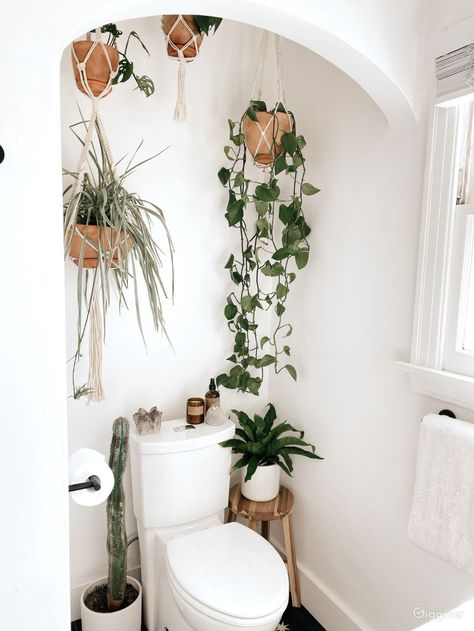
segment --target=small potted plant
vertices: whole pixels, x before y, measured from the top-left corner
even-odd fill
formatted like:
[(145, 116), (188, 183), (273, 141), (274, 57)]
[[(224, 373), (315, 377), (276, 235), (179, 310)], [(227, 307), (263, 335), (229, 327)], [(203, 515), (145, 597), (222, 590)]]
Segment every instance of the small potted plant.
[[(87, 327), (90, 323), (93, 304), (99, 299), (104, 320), (110, 300), (112, 285), (118, 291), (119, 305), (127, 305), (126, 291), (133, 283), (138, 324), (142, 333), (137, 285), (139, 273), (144, 280), (155, 329), (165, 331), (162, 310), (162, 298), (167, 296), (161, 271), (163, 248), (158, 246), (153, 237), (151, 228), (153, 220), (157, 220), (164, 230), (171, 259), (171, 268), (173, 277), (173, 248), (162, 210), (156, 205), (141, 198), (139, 194), (130, 192), (125, 187), (125, 181), (128, 176), (155, 156), (134, 164), (133, 157), (121, 175), (117, 174), (105, 146), (101, 128), (97, 125), (98, 149), (93, 144), (89, 154), (89, 170), (85, 173), (77, 192), (68, 197), (64, 207), (64, 224), (65, 256), (70, 258), (77, 264), (78, 330), (77, 349), (73, 359), (73, 398), (85, 395), (94, 398), (90, 388), (83, 386), (76, 387), (75, 370), (81, 355), (81, 347)], [(80, 178), (80, 173), (64, 170), (65, 175), (72, 177), (75, 183)], [(83, 144), (82, 140), (72, 125), (72, 130)], [(69, 185), (65, 191), (66, 197), (73, 185)]]
[(217, 30), (223, 19), (209, 16), (172, 14), (173, 15), (164, 15), (162, 19), (162, 27), (167, 39), (167, 52), (169, 56), (175, 58), (179, 56), (180, 50), (185, 58), (192, 58), (196, 57), (203, 40), (204, 35), (208, 36)]
[(114, 487), (107, 501), (107, 530), (108, 576), (88, 586), (81, 595), (81, 618), (83, 631), (141, 631), (142, 588), (138, 581), (127, 575), (127, 539), (125, 521), (125, 499), (123, 487), (123, 475), (127, 464), (128, 456), (129, 423), (126, 418), (118, 417), (113, 424), (109, 464), (114, 476)]
[(241, 494), (248, 499), (255, 501), (269, 501), (278, 495), (280, 483), (280, 469), (291, 477), (293, 471), (292, 456), (299, 455), (314, 459), (323, 459), (315, 453), (315, 447), (303, 440), (304, 432), (297, 430), (290, 424), (286, 420), (274, 426), (277, 416), (274, 405), (270, 404), (264, 418), (256, 413), (253, 420), (243, 411), (233, 410), (239, 420), (240, 426), (235, 432), (237, 437), (220, 443), (222, 447), (231, 447), (233, 453), (242, 456), (235, 464), (234, 469), (242, 469)]
[(271, 164), (283, 152), (282, 141), (282, 136), (291, 132), (294, 127), (294, 120), (291, 114), (280, 103), (276, 109), (268, 111), (265, 101), (252, 100), (243, 117), (242, 124), (242, 128), (245, 144), (248, 150), (257, 164), (264, 166)]
[[(147, 75), (139, 76), (135, 71), (134, 64), (128, 57), (128, 47), (132, 38), (138, 41), (146, 53), (150, 54), (137, 32), (131, 31), (128, 36), (123, 50), (118, 50), (117, 41), (123, 33), (117, 28), (116, 24), (110, 23), (100, 27), (100, 34), (106, 36), (104, 42), (94, 45), (95, 39), (80, 40), (73, 43), (72, 48), (72, 62), (77, 88), (87, 95), (84, 77), (87, 77), (88, 86), (94, 96), (106, 96), (111, 90), (113, 85), (126, 82), (133, 77), (137, 88), (148, 97), (155, 92), (154, 83)], [(79, 64), (85, 63), (84, 73), (80, 72)], [(97, 38), (95, 31), (91, 31), (92, 37)]]

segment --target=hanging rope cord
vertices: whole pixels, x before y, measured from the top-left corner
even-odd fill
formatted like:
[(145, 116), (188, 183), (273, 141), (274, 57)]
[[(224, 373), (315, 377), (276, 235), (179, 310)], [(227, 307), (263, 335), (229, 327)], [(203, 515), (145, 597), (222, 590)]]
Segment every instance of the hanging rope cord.
[[(180, 13), (167, 34), (165, 34), (166, 41), (168, 46), (177, 53), (177, 58), (179, 62), (178, 79), (178, 95), (174, 115), (174, 120), (180, 122), (186, 120), (187, 114), (185, 91), (186, 64), (199, 56), (199, 43), (196, 34)], [(172, 41), (171, 36), (173, 32), (180, 24), (184, 26), (190, 36), (189, 40), (182, 46), (179, 47)], [(196, 55), (186, 58), (183, 52), (194, 45)]]
[[(281, 37), (274, 33), (274, 40), (276, 60), (277, 78), (277, 101), (272, 111), (273, 114), (264, 127), (258, 120), (256, 123), (260, 133), (259, 140), (254, 155), (254, 164), (259, 167), (265, 169), (269, 165), (263, 165), (255, 161), (255, 157), (261, 152), (262, 148), (269, 153), (273, 155), (274, 144), (277, 131), (279, 127), (279, 123), (276, 113), (282, 110), (288, 118), (291, 129), (292, 125), (292, 118), (286, 107), (286, 98), (283, 81), (283, 65), (282, 60)], [(265, 30), (262, 35), (260, 50), (251, 91), (251, 101), (261, 101), (263, 79), (268, 52), (269, 32)], [(273, 127), (270, 137), (266, 134), (271, 127)]]
[[(71, 200), (80, 196), (87, 164), (88, 157), (92, 144), (94, 129), (99, 136), (111, 169), (115, 172), (111, 149), (105, 131), (98, 107), (99, 101), (112, 90), (112, 81), (115, 75), (110, 59), (102, 39), (102, 34), (99, 28), (95, 32), (96, 37), (83, 61), (80, 62), (72, 45), (72, 52), (75, 60), (82, 86), (92, 102), (92, 108), (89, 120), (86, 124), (87, 130), (77, 167), (77, 177), (71, 193)], [(89, 400), (101, 400), (105, 397), (102, 381), (102, 362), (103, 326), (99, 295), (100, 291), (99, 274), (99, 268), (96, 266), (91, 293), (91, 298), (89, 314), (89, 371), (88, 382)], [(87, 73), (87, 63), (94, 51), (99, 45), (102, 49), (102, 53), (107, 60), (110, 72), (107, 84), (101, 93), (95, 97), (89, 84)], [(99, 237), (97, 245), (80, 232), (77, 227), (74, 213), (70, 218), (69, 223), (65, 228), (66, 251), (68, 253), (74, 232), (82, 237), (81, 255), (82, 260), (86, 243), (101, 255), (101, 243)], [(89, 32), (87, 38), (91, 39)]]

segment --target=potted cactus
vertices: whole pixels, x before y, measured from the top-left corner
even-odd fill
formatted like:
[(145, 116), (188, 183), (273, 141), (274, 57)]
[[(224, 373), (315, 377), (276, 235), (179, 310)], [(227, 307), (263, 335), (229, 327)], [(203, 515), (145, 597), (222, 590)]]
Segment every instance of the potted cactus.
[(142, 589), (139, 582), (127, 574), (127, 539), (125, 521), (125, 499), (123, 487), (123, 476), (128, 458), (129, 422), (125, 417), (118, 417), (113, 424), (109, 463), (115, 479), (114, 487), (107, 501), (107, 530), (108, 576), (88, 586), (81, 596), (82, 631), (141, 631), (141, 622)]

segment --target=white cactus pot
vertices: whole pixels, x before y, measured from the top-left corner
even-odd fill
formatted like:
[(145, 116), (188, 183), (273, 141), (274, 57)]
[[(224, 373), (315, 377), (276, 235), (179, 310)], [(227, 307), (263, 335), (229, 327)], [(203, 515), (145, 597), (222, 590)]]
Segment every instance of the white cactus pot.
[(81, 609), (82, 631), (141, 631), (142, 589), (140, 583), (134, 578), (127, 576), (127, 582), (137, 589), (138, 595), (134, 602), (127, 607), (118, 611), (107, 613), (94, 612), (85, 605), (84, 599), (96, 586), (107, 582), (107, 578), (103, 578), (90, 585), (82, 592), (80, 605)]
[(268, 501), (273, 499), (279, 494), (280, 478), (280, 467), (275, 464), (266, 466), (258, 466), (251, 479), (246, 482), (245, 478), (247, 471), (246, 467), (242, 469), (241, 488), (242, 495), (248, 499), (254, 501)]

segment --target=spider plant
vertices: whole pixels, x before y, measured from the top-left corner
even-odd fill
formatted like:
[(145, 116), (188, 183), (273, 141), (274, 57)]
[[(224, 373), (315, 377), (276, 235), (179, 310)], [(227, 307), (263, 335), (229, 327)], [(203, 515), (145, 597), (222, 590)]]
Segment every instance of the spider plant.
[[(144, 341), (139, 300), (138, 279), (140, 272), (147, 290), (148, 300), (155, 329), (166, 332), (162, 308), (162, 297), (168, 297), (162, 277), (162, 251), (154, 241), (151, 230), (153, 220), (157, 221), (164, 231), (171, 260), (172, 294), (174, 290), (173, 246), (163, 212), (156, 204), (142, 199), (138, 193), (129, 192), (125, 187), (125, 180), (139, 168), (162, 153), (162, 152), (138, 162), (134, 159), (141, 147), (141, 142), (120, 176), (116, 172), (116, 165), (111, 163), (106, 151), (100, 127), (96, 126), (98, 147), (92, 144), (88, 158), (88, 167), (78, 191), (74, 193), (74, 181), (80, 177), (78, 172), (64, 170), (65, 175), (73, 178), (73, 182), (63, 191), (66, 196), (73, 189), (69, 199), (64, 206), (64, 223), (65, 257), (69, 256), (74, 240), (79, 240), (80, 251), (75, 261), (78, 265), (77, 282), (78, 315), (77, 320), (77, 347), (73, 360), (73, 395), (75, 399), (89, 393), (85, 386), (76, 387), (75, 370), (81, 355), (81, 347), (90, 316), (94, 291), (99, 291), (105, 333), (105, 318), (111, 298), (111, 288), (115, 287), (120, 307), (127, 306), (126, 293), (131, 284), (133, 289), (138, 326)], [(86, 247), (95, 249), (95, 261), (86, 267)], [(75, 127), (87, 124), (84, 120), (70, 127), (83, 146), (83, 141)], [(89, 227), (96, 227), (100, 237), (94, 240), (88, 233)], [(100, 235), (101, 229), (107, 237), (106, 243)]]

